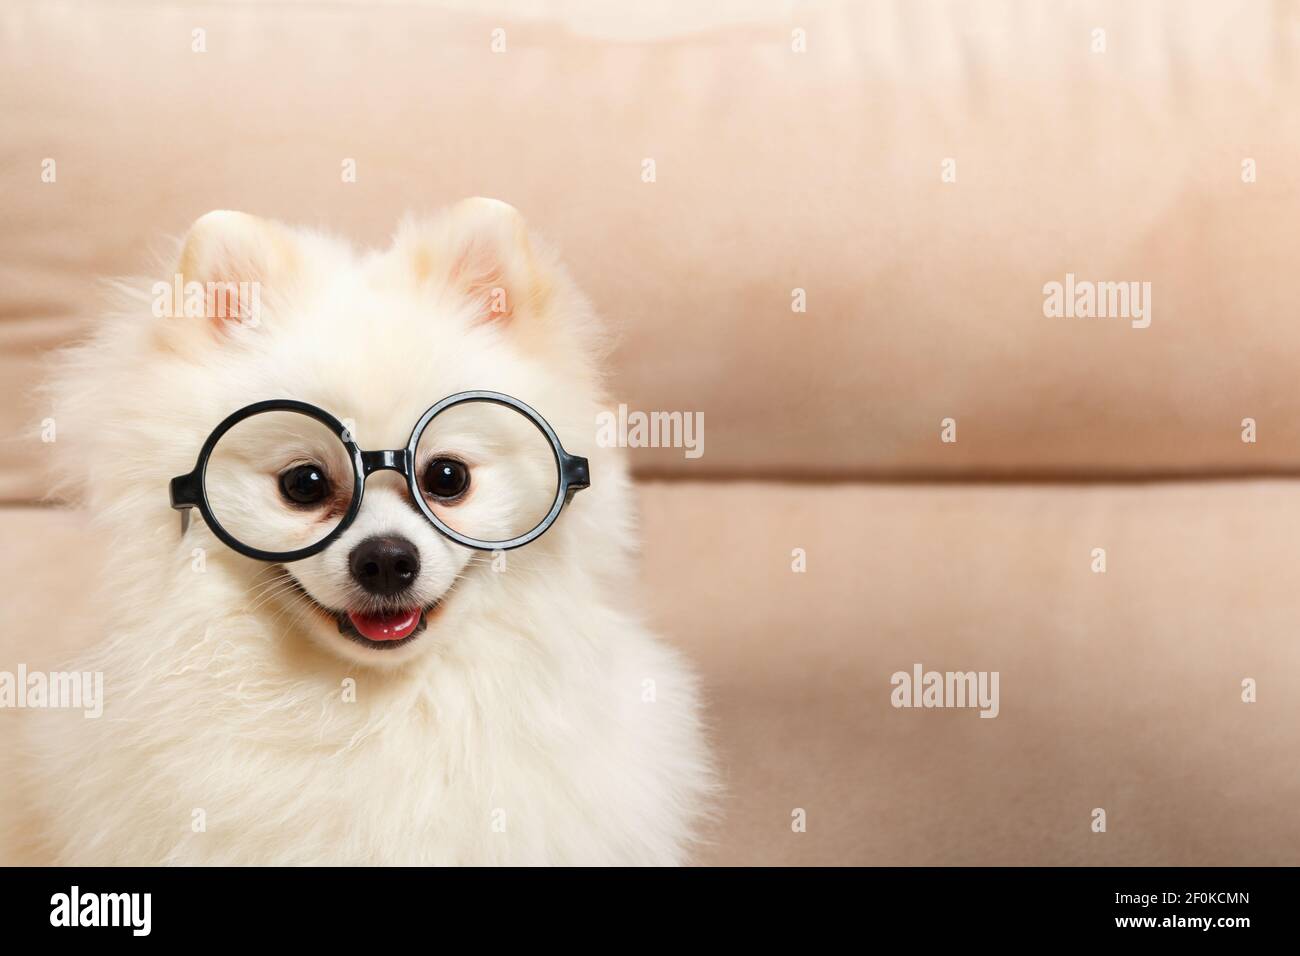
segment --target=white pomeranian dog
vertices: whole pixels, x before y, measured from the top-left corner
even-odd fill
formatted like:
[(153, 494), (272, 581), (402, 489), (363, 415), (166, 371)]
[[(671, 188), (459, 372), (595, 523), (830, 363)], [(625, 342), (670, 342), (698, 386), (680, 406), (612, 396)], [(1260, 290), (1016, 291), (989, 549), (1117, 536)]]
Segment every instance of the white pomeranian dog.
[(506, 203), (475, 198), (429, 221), (404, 224), (389, 250), (361, 255), (339, 241), (232, 211), (203, 215), (186, 235), (176, 276), (136, 291), (130, 306), (101, 320), (90, 341), (66, 354), (52, 385), (60, 474), (111, 548), (98, 594), (104, 638), (73, 667), (104, 674), (102, 718), (50, 711), (25, 715), (26, 825), (49, 861), (70, 864), (672, 864), (686, 862), (714, 783), (693, 673), (681, 657), (645, 629), (632, 610), (633, 495), (620, 452), (595, 444), (606, 336), (565, 270)]

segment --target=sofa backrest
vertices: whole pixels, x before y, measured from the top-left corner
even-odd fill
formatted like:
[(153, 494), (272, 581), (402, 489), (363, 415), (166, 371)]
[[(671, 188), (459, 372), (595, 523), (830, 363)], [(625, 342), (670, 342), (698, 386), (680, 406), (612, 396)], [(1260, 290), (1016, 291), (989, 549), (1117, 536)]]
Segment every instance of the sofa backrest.
[[(296, 4), (270, 5), (19, 3), (0, 7), (0, 377), (0, 501), (32, 501), (44, 488), (30, 425), (43, 411), (30, 397), (42, 356), (94, 320), (101, 277), (152, 270), (160, 241), (211, 208), (232, 208), (328, 228), (367, 244), (383, 244), (400, 217), (474, 194), (506, 199), (556, 244), (620, 337), (613, 397), (631, 410), (703, 412), (706, 453), (690, 459), (679, 449), (639, 450), (632, 459), (642, 476), (792, 478), (1108, 477), (1283, 472), (1300, 468), (1300, 336), (1295, 293), (1300, 202), (1300, 32), (1292, 15), (1239, 17), (1218, 1), (1044, 5), (1035, 2), (743, 4), (703, 13), (686, 4), (613, 31), (597, 4), (563, 4), (520, 18), (508, 6)], [(1053, 281), (1079, 296), (1090, 281), (1119, 317), (1050, 316)], [(1258, 441), (1243, 443), (1243, 419), (1255, 421)], [(56, 161), (56, 181), (42, 182), (44, 160)], [(342, 165), (355, 160), (356, 182), (343, 182)]]

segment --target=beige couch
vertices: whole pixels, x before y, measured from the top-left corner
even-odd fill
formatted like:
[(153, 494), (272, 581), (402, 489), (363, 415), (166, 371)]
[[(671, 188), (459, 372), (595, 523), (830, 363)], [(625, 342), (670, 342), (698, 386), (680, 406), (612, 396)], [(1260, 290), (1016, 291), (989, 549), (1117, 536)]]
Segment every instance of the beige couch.
[[(43, 498), (39, 360), (94, 318), (98, 277), (151, 270), (159, 241), (209, 209), (229, 207), (329, 227), (366, 243), (382, 243), (400, 215), (478, 193), (505, 198), (562, 247), (576, 275), (620, 333), (614, 394), (633, 409), (703, 411), (705, 455), (639, 449), (647, 613), (701, 665), (729, 794), (702, 863), (1282, 864), (1300, 862), (1300, 481), (1300, 335), (1295, 320), (1300, 178), (1300, 19), (1288, 4), (1008, 2), (682, 5), (508, 4), (41, 4), (18, 1), (0, 8), (0, 365), (7, 400), (0, 404), (0, 669), (49, 667), (95, 636), (95, 610), (77, 599), (98, 553), (77, 512)], [(999, 671), (1001, 714), (892, 708), (890, 676), (919, 662), (932, 669)], [(1070, 273), (1082, 280), (1151, 282), (1150, 319), (1045, 317), (1043, 286)], [(13, 713), (0, 710), (0, 742), (10, 744)], [(1105, 834), (1089, 827), (1096, 807), (1108, 811)], [(957, 442), (941, 441), (942, 420), (956, 421)], [(356, 160), (357, 182), (340, 181), (344, 160)], [(1246, 678), (1257, 682), (1258, 702), (1241, 701)], [(42, 182), (43, 160), (56, 160), (57, 181)]]

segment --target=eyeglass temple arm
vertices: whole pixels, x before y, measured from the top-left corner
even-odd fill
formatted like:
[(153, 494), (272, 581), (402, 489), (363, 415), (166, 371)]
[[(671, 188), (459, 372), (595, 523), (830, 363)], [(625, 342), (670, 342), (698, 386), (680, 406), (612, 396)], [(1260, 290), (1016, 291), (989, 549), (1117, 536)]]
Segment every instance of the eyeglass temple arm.
[(590, 486), (589, 467), (588, 460), (582, 457), (569, 455), (565, 453), (562, 459), (562, 476), (566, 486), (565, 505), (569, 504), (576, 493), (581, 490)]
[(190, 522), (191, 511), (199, 502), (199, 484), (197, 474), (191, 473), (173, 478), (170, 483), (169, 490), (171, 507), (180, 512), (181, 530), (182, 536), (187, 532)]

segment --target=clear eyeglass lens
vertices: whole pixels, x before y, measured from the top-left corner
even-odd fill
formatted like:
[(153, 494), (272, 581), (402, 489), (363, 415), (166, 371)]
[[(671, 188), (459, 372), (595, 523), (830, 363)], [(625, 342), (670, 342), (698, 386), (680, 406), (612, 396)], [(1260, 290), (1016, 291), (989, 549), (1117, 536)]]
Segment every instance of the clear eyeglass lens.
[(486, 542), (505, 542), (528, 533), (544, 521), (557, 499), (559, 484), (559, 464), (550, 441), (529, 417), (511, 407), (487, 401), (468, 401), (443, 410), (426, 425), (417, 442), (414, 466), (416, 483), (425, 502), (446, 526), (464, 536)]
[(355, 491), (355, 477), (348, 450), (326, 425), (307, 415), (289, 411), (269, 411), (253, 415), (237, 423), (221, 437), (209, 457), (204, 478), (206, 495), (213, 516), (224, 530), (246, 546), (271, 553), (287, 553), (316, 544), (330, 534), (343, 521)]

